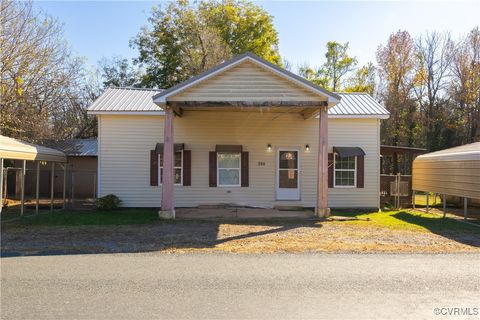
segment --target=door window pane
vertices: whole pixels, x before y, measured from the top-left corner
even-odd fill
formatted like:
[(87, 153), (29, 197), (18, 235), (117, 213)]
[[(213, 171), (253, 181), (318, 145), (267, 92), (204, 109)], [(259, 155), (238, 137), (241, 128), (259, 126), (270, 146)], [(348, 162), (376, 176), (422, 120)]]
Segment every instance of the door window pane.
[(296, 151), (280, 151), (279, 154), (279, 168), (282, 169), (297, 169), (298, 167), (298, 152)]
[(297, 188), (298, 183), (298, 170), (290, 169), (286, 170), (279, 170), (279, 187), (282, 188)]

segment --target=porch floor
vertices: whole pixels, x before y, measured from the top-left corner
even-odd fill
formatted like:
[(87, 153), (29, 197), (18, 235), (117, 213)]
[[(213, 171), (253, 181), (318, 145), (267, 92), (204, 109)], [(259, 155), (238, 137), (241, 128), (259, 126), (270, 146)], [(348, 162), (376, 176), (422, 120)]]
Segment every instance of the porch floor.
[(231, 207), (226, 207), (224, 208), (176, 208), (176, 219), (181, 219), (185, 220), (194, 219), (230, 219), (234, 220), (253, 219), (314, 219), (316, 218), (313, 210), (309, 209), (298, 210), (294, 210), (255, 208)]

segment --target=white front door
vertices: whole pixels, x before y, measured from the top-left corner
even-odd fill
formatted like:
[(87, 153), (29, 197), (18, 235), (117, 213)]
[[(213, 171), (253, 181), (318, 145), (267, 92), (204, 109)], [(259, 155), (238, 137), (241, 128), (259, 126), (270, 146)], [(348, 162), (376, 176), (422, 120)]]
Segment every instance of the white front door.
[(291, 149), (279, 149), (277, 155), (277, 183), (276, 190), (277, 200), (300, 200), (299, 166), (299, 150)]

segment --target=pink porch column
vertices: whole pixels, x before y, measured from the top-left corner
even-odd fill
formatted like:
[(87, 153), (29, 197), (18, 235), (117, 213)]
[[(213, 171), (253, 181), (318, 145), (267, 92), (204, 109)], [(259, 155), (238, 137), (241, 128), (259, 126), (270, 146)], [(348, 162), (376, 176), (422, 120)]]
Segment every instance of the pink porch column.
[(330, 216), (330, 210), (328, 207), (328, 113), (328, 108), (325, 106), (320, 107), (319, 120), (319, 135), (318, 158), (318, 168), (317, 191), (317, 199), (316, 216), (322, 218)]
[(175, 218), (174, 201), (174, 153), (173, 134), (174, 136), (173, 121), (174, 115), (172, 110), (168, 105), (165, 109), (164, 132), (163, 159), (163, 166), (162, 189), (161, 210), (158, 215), (162, 218), (173, 219)]

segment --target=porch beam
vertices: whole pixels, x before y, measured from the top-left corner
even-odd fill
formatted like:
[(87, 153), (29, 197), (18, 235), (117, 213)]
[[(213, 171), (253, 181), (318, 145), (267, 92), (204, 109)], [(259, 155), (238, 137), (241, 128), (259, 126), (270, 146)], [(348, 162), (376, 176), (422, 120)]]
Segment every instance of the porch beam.
[(325, 107), (320, 107), (319, 114), (319, 136), (318, 145), (319, 143), (318, 152), (318, 166), (317, 189), (317, 200), (316, 213), (317, 217), (324, 218), (330, 216), (330, 210), (328, 207), (328, 109), (325, 105)]
[(174, 201), (174, 142), (173, 144), (174, 129), (173, 125), (174, 119), (174, 111), (172, 107), (168, 106), (165, 109), (164, 132), (163, 157), (163, 166), (162, 187), (161, 210), (158, 215), (162, 218), (173, 219), (175, 218)]
[(173, 102), (168, 102), (168, 106), (175, 108), (189, 107), (196, 106), (201, 107), (205, 106), (212, 107), (223, 107), (227, 106), (248, 107), (307, 107), (314, 108), (315, 111), (318, 112), (318, 107), (324, 107), (328, 106), (328, 101), (175, 101)]
[(318, 115), (318, 108), (305, 108), (301, 113), (305, 121), (306, 120), (311, 119)]
[(179, 117), (182, 117), (183, 113), (183, 111), (182, 107), (178, 106), (171, 106), (172, 109), (175, 115)]

